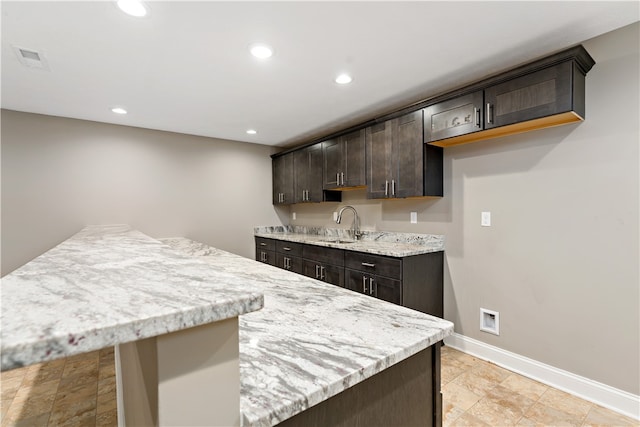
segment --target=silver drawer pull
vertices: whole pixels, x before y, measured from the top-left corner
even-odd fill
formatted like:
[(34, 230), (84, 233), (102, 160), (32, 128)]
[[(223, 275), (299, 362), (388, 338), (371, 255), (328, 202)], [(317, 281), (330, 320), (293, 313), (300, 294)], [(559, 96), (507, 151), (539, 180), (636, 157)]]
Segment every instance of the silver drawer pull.
[(367, 285), (367, 277), (365, 276), (363, 276), (363, 292), (364, 294), (368, 294)]
[(375, 264), (373, 263), (362, 262), (361, 265), (366, 267), (370, 267), (374, 268), (375, 266)]
[(286, 251), (291, 251), (291, 248), (287, 247), (283, 247), (283, 250)]
[(369, 295), (373, 296), (377, 296), (377, 285), (376, 283), (376, 288), (374, 291), (374, 280), (373, 278), (369, 278)]
[(260, 246), (267, 246), (267, 244), (263, 242), (262, 243), (261, 241)]

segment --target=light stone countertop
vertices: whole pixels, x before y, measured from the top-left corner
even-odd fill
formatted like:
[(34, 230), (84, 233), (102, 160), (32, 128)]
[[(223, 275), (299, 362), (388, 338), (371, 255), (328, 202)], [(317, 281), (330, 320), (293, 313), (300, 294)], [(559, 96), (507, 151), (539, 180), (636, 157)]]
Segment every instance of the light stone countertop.
[(168, 333), (229, 318), (260, 309), (263, 305), (263, 296), (257, 287), (244, 287), (244, 280), (235, 275), (220, 271), (199, 259), (174, 251), (162, 243), (124, 225), (109, 226), (89, 226), (56, 247), (2, 278), (1, 293), (1, 369), (6, 370)]
[(454, 332), (451, 322), (252, 260), (183, 238), (160, 239), (176, 250), (199, 257), (217, 270), (241, 278), (242, 287), (248, 291), (264, 293), (265, 304), (262, 310), (240, 316), (240, 365), (242, 426), (272, 426), (300, 412), (337, 394), (432, 345)]
[(370, 231), (363, 231), (361, 236), (358, 240), (348, 243), (339, 243), (331, 240), (339, 238), (353, 240), (349, 230), (318, 227), (288, 226), (260, 226), (254, 228), (254, 236), (260, 237), (314, 245), (320, 246), (394, 257), (404, 257), (428, 253), (444, 251), (445, 240), (443, 235)]

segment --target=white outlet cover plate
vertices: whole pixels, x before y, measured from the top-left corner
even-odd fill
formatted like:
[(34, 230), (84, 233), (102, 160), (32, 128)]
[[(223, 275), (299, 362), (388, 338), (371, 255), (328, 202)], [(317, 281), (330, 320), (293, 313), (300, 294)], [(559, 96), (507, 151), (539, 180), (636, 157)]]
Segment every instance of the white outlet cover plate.
[(416, 224), (417, 222), (417, 212), (410, 212), (410, 223)]
[(485, 226), (487, 227), (491, 226), (491, 212), (482, 212), (481, 215), (481, 226)]
[(293, 212), (292, 215), (292, 219), (295, 220), (296, 220), (296, 212)]

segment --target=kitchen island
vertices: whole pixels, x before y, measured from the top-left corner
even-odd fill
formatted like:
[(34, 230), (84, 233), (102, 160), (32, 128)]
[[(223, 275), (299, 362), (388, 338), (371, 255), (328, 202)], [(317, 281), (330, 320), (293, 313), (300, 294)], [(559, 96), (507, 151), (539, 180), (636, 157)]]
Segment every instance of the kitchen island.
[[(151, 275), (156, 281), (166, 276), (180, 279), (167, 282), (176, 294), (170, 297), (159, 295), (157, 301), (142, 300), (126, 314), (133, 317), (148, 312), (146, 302), (159, 313), (175, 305), (172, 298), (189, 300), (195, 307), (223, 295), (244, 299), (244, 315), (238, 311), (239, 343), (239, 426), (348, 425), (431, 425), (440, 423), (439, 342), (454, 331), (450, 322), (412, 310), (367, 297), (181, 238), (163, 240), (164, 244), (132, 231), (121, 231), (120, 237), (109, 235), (113, 228), (89, 229), (101, 246), (102, 260), (85, 261), (86, 248), (79, 243), (56, 260), (57, 272), (67, 269), (75, 272), (76, 281), (62, 280), (55, 274), (48, 274), (42, 263), (27, 264), (32, 274), (39, 275), (40, 286), (51, 291), (66, 289), (68, 310), (89, 304), (103, 323), (109, 316), (106, 308), (91, 303), (102, 298), (123, 298), (133, 303), (139, 294), (138, 281), (143, 279), (147, 268), (166, 258), (176, 260)], [(94, 322), (90, 316), (66, 323), (64, 311), (32, 302), (42, 300), (42, 295), (6, 298), (3, 279), (2, 332), (3, 370), (116, 344), (120, 347), (154, 336), (132, 324), (121, 324), (122, 334), (114, 330), (97, 340), (92, 334), (74, 335), (72, 325)], [(50, 332), (33, 330), (30, 316), (22, 312), (61, 313), (50, 320), (63, 339), (56, 337), (55, 355), (22, 351), (19, 345)], [(114, 264), (112, 251), (126, 254), (130, 245), (136, 247), (140, 262), (132, 265)], [(79, 282), (101, 283), (104, 290), (94, 298), (73, 292)], [(78, 270), (78, 264), (89, 268), (92, 264), (107, 277), (117, 277), (110, 284)], [(20, 269), (5, 277), (16, 284), (12, 293), (20, 294)], [(165, 326), (161, 316), (148, 321), (156, 334)], [(200, 340), (183, 349), (188, 353), (206, 346), (210, 339)], [(189, 331), (199, 329), (195, 324), (175, 322), (175, 327)], [(215, 404), (216, 397), (200, 390), (200, 394)], [(137, 360), (145, 366), (144, 345)], [(133, 272), (141, 273), (136, 280), (128, 275)], [(263, 293), (264, 309), (256, 311), (262, 302)], [(219, 382), (211, 379), (204, 387)]]

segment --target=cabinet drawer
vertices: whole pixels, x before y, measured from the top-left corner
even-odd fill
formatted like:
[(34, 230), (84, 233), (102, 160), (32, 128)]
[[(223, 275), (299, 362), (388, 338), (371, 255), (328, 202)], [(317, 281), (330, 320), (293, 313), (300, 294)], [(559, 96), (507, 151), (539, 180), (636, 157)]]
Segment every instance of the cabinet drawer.
[(367, 254), (359, 252), (355, 252), (347, 251), (345, 255), (345, 267), (355, 270), (361, 271), (370, 274), (378, 275), (400, 280), (402, 279), (402, 260), (398, 258), (394, 258)]
[(324, 263), (331, 264), (337, 266), (344, 266), (344, 251), (340, 249), (332, 248), (328, 248), (319, 246), (311, 245), (303, 245), (303, 258), (315, 261), (320, 263)]
[(275, 244), (276, 248), (276, 252), (284, 254), (298, 257), (302, 257), (302, 249), (303, 245), (299, 243), (295, 243), (286, 241), (282, 241), (278, 240)]
[(256, 248), (256, 249), (260, 249), (272, 251), (275, 251), (275, 240), (266, 238), (256, 237), (255, 236)]

